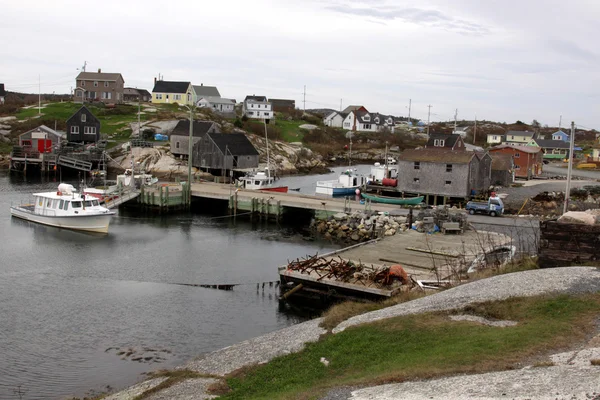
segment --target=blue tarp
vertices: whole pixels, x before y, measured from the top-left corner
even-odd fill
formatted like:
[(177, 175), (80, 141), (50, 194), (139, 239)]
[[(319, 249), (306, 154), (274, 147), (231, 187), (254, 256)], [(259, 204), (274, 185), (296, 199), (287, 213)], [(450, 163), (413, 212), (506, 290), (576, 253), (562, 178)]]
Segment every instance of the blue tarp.
[(158, 134), (158, 133), (154, 135), (154, 139), (158, 141), (168, 141), (168, 136), (166, 135)]

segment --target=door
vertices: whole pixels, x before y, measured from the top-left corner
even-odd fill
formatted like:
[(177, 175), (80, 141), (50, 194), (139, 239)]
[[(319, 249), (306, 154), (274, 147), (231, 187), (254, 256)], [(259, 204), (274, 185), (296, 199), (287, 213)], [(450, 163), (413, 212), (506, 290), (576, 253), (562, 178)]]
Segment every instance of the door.
[(41, 153), (50, 152), (52, 145), (51, 140), (47, 139), (38, 139), (38, 151)]

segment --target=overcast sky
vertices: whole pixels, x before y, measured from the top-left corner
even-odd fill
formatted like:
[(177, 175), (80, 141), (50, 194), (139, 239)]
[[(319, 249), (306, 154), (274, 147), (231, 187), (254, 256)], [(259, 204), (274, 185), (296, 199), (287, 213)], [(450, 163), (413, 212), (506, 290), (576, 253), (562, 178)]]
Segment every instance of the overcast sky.
[(431, 103), (432, 120), (450, 120), (457, 107), (459, 119), (485, 119), (510, 122), (539, 120), (542, 124), (557, 125), (562, 114), (563, 128), (573, 120), (580, 126), (600, 129), (599, 67), (600, 3), (596, 0), (393, 0), (254, 0), (192, 1), (120, 0), (84, 1), (66, 0), (16, 1), (0, 0), (1, 16), (0, 79), (10, 91), (37, 92), (37, 76), (41, 74), (42, 92), (68, 93), (73, 85), (79, 68), (87, 61), (87, 71), (122, 72), (126, 85), (152, 90), (154, 77), (161, 73), (165, 79), (217, 86), (222, 96), (242, 100), (248, 94), (295, 99), (298, 107), (303, 108), (303, 88), (306, 84), (306, 108), (334, 108), (361, 103), (370, 111), (407, 116), (409, 99), (413, 99), (411, 116), (427, 120), (427, 105)]

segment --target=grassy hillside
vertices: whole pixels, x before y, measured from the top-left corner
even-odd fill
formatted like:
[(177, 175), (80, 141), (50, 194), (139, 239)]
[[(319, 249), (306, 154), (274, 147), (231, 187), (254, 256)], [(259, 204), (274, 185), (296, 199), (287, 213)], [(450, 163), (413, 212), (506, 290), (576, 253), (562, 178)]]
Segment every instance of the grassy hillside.
[[(514, 368), (517, 364), (537, 360), (540, 366), (548, 364), (544, 356), (550, 351), (573, 345), (595, 330), (600, 306), (600, 294), (576, 297), (562, 296), (544, 296), (533, 298), (513, 298), (506, 301), (477, 304), (456, 313), (477, 315), (493, 319), (518, 321), (516, 326), (500, 328), (462, 321), (451, 321), (448, 313), (435, 313), (394, 318), (351, 328), (335, 335), (326, 335), (317, 342), (310, 344), (301, 352), (279, 357), (266, 364), (232, 374), (227, 381), (229, 387), (223, 399), (296, 399), (319, 398), (332, 387), (343, 385), (371, 385), (429, 378), (460, 373), (476, 373)], [(328, 367), (319, 361), (323, 356), (330, 362)]]

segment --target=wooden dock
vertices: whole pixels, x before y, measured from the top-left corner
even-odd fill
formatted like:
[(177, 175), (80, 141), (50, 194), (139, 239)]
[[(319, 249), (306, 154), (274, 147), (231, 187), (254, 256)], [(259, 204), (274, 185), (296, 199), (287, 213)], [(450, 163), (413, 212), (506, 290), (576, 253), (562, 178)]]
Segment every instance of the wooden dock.
[[(466, 270), (477, 255), (491, 250), (496, 247), (511, 245), (511, 238), (505, 235), (489, 232), (467, 231), (463, 234), (427, 234), (410, 230), (402, 233), (365, 243), (359, 244), (324, 255), (325, 259), (337, 259), (378, 270), (399, 263), (414, 282), (458, 283), (464, 277)], [(317, 273), (290, 270), (282, 266), (279, 270), (280, 279), (284, 285), (290, 283), (301, 288), (293, 295), (305, 295), (301, 292), (308, 290), (319, 291), (326, 297), (339, 293), (355, 297), (376, 298), (386, 298), (396, 294), (401, 290), (395, 286), (387, 287), (362, 280), (339, 281)]]
[(234, 213), (243, 212), (259, 213), (268, 217), (280, 218), (285, 208), (310, 210), (315, 211), (315, 218), (324, 218), (331, 215), (342, 212), (362, 211), (385, 212), (400, 209), (398, 205), (389, 205), (369, 202), (362, 204), (352, 201), (348, 201), (342, 198), (335, 198), (304, 195), (296, 192), (283, 193), (240, 189), (230, 185), (203, 182), (201, 183), (193, 183), (191, 187), (191, 195), (194, 197), (229, 201), (229, 207)]

